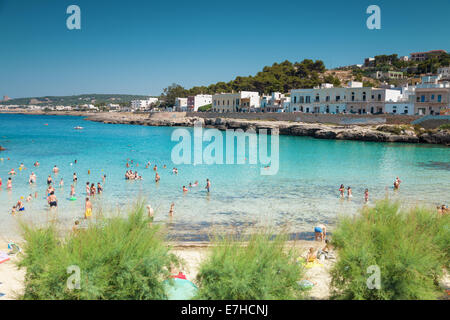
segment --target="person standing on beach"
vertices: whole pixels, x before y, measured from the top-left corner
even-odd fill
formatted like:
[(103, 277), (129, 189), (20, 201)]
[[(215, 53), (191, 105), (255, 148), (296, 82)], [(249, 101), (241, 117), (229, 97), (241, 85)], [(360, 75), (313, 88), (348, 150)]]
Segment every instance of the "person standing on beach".
[(92, 215), (92, 205), (89, 199), (89, 197), (86, 197), (85, 204), (85, 219), (87, 219), (91, 217)]
[(205, 189), (206, 189), (208, 193), (210, 192), (211, 184), (210, 180), (207, 178), (206, 181), (206, 185)]

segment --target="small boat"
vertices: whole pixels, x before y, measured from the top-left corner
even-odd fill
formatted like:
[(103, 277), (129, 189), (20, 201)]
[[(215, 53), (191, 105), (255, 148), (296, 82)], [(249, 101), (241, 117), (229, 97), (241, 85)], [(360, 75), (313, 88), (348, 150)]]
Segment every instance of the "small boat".
[(75, 128), (74, 126), (74, 129), (79, 130), (85, 129), (84, 128), (80, 126), (76, 126)]

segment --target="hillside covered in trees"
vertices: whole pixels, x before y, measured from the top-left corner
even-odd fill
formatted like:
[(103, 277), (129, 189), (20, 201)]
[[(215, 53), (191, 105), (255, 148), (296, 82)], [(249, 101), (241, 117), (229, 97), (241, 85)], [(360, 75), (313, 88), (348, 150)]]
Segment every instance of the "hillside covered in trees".
[(198, 94), (214, 94), (220, 92), (256, 91), (261, 94), (275, 92), (289, 92), (289, 90), (296, 88), (312, 88), (324, 82), (329, 82), (338, 85), (340, 84), (339, 80), (331, 75), (323, 76), (326, 69), (323, 61), (319, 60), (314, 61), (306, 59), (301, 62), (291, 62), (287, 60), (280, 63), (275, 63), (271, 66), (266, 66), (254, 76), (237, 76), (234, 80), (227, 82), (219, 82), (206, 86), (197, 86), (187, 89), (177, 84), (173, 84), (165, 89), (161, 96), (162, 99), (166, 105), (173, 105), (176, 97), (185, 97)]

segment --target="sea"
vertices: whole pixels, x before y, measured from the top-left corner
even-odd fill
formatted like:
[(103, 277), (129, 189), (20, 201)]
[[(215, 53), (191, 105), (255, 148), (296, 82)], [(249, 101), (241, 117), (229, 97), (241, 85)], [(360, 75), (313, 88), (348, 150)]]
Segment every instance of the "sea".
[[(340, 216), (357, 214), (364, 205), (373, 205), (376, 201), (387, 197), (400, 202), (402, 206), (424, 206), (432, 208), (450, 201), (450, 148), (441, 145), (325, 140), (308, 137), (278, 136), (278, 170), (273, 174), (263, 174), (266, 165), (259, 160), (250, 164), (250, 148), (245, 151), (245, 163), (211, 164), (194, 162), (195, 148), (211, 152), (210, 141), (203, 141), (200, 147), (191, 140), (192, 160), (182, 164), (172, 155), (181, 141), (172, 137), (189, 134), (193, 137), (193, 128), (156, 127), (122, 124), (109, 124), (87, 121), (77, 116), (67, 116), (0, 114), (0, 145), (7, 149), (0, 152), (0, 177), (2, 181), (0, 192), (0, 240), (18, 239), (21, 234), (20, 221), (38, 225), (57, 220), (60, 224), (69, 228), (77, 218), (84, 216), (85, 182), (102, 184), (104, 191), (92, 199), (94, 213), (125, 215), (139, 200), (149, 204), (155, 209), (155, 223), (166, 224), (170, 238), (182, 241), (206, 240), (215, 232), (241, 232), (261, 227), (288, 228), (291, 233), (305, 239), (313, 237), (313, 227), (320, 222), (334, 228)], [(46, 200), (47, 178), (50, 174), (53, 178), (58, 209), (50, 211)], [(225, 134), (215, 132), (214, 142), (223, 136), (222, 150), (215, 150), (212, 154), (225, 156), (232, 151), (237, 158), (237, 143), (233, 149), (225, 143)], [(338, 190), (341, 184), (352, 187), (353, 198), (341, 198)], [(77, 173), (78, 181), (75, 186), (77, 200), (72, 201), (69, 196), (73, 173)], [(125, 180), (125, 172), (130, 169), (139, 173), (143, 179), (134, 181)], [(12, 216), (11, 209), (22, 198), (26, 209)], [(5, 189), (11, 168), (18, 173), (12, 177), (13, 190)], [(393, 182), (397, 176), (402, 182), (399, 191), (393, 190)], [(32, 171), (37, 175), (37, 183), (30, 186), (28, 182)], [(171, 219), (168, 214), (171, 203), (174, 203), (174, 215)], [(369, 190), (369, 204), (364, 203), (364, 191)], [(161, 179), (155, 184), (155, 164)], [(205, 188), (207, 178), (211, 181), (210, 193)], [(55, 165), (60, 169), (56, 176), (52, 170)], [(30, 193), (33, 197), (30, 202), (24, 201)], [(274, 138), (267, 137), (269, 147)], [(63, 188), (58, 185), (62, 178), (64, 183)], [(199, 186), (190, 187), (196, 180)], [(175, 166), (179, 174), (172, 173)], [(269, 154), (277, 151), (271, 147)], [(33, 166), (36, 161), (41, 164), (37, 167)], [(188, 192), (181, 191), (184, 185)]]

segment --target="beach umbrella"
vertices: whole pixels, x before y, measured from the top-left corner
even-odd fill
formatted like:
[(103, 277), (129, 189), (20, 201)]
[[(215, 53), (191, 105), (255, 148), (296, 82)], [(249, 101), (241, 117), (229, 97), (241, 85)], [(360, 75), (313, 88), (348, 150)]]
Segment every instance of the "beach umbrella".
[(165, 279), (164, 283), (165, 289), (169, 300), (189, 300), (193, 298), (196, 294), (198, 289), (195, 284), (190, 281), (186, 279), (175, 278), (170, 281)]

